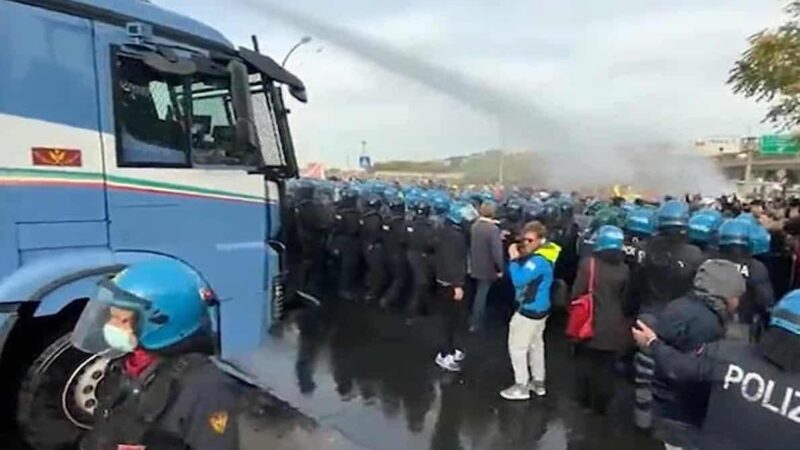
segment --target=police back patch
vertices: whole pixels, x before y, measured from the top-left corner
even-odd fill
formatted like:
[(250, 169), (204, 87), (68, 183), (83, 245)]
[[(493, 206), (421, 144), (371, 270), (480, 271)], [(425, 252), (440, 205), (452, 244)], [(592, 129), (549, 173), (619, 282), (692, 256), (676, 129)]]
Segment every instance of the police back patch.
[(210, 414), (208, 421), (209, 425), (214, 432), (218, 434), (224, 434), (226, 430), (228, 421), (228, 411), (218, 411)]

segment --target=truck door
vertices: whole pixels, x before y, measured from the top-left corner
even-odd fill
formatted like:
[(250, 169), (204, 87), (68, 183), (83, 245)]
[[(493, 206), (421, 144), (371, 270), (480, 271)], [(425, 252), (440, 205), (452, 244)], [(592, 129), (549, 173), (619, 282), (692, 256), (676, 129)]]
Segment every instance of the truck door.
[(102, 152), (91, 21), (19, 3), (5, 1), (0, 3), (0, 89), (0, 141), (3, 145), (0, 167), (0, 277), (5, 276), (20, 265), (51, 254), (90, 247), (101, 248), (107, 246), (105, 202), (102, 169)]
[(105, 107), (104, 133), (115, 136), (106, 145), (105, 168), (111, 246), (114, 251), (150, 252), (169, 255), (185, 261), (204, 275), (220, 299), (223, 352), (228, 354), (258, 346), (266, 335), (271, 316), (268, 295), (268, 262), (267, 251), (269, 206), (277, 197), (269, 195), (263, 175), (252, 170), (262, 164), (259, 151), (241, 152), (233, 147), (234, 125), (229, 78), (195, 74), (184, 76), (165, 74), (153, 69), (140, 58), (127, 55), (120, 46), (129, 39), (121, 28), (96, 23), (96, 42), (99, 71), (101, 103)]

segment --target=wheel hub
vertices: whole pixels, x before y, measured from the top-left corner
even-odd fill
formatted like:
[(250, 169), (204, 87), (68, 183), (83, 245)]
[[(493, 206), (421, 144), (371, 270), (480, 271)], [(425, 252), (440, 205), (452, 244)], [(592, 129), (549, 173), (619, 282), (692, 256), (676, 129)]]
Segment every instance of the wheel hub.
[(111, 359), (100, 355), (93, 355), (79, 365), (70, 377), (65, 386), (62, 396), (62, 406), (64, 414), (72, 423), (81, 428), (88, 429), (92, 427), (91, 420), (97, 406), (96, 388), (103, 379), (107, 367)]

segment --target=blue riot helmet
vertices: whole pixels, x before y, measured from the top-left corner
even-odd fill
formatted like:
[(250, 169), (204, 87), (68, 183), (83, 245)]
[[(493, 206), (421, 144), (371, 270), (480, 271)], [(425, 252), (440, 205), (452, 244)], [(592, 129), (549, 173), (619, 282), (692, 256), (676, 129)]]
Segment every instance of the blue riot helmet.
[(624, 234), (621, 228), (611, 225), (604, 225), (598, 229), (596, 233), (593, 237), (593, 252), (612, 251), (622, 251), (624, 243)]
[(127, 353), (139, 348), (152, 351), (162, 350), (190, 339), (208, 338), (209, 349), (213, 348), (217, 316), (215, 296), (203, 279), (193, 270), (183, 263), (171, 258), (145, 261), (131, 265), (113, 277), (101, 280), (95, 295), (89, 301), (73, 331), (71, 339), (74, 346), (88, 353), (99, 353), (110, 349)]
[(800, 289), (789, 292), (781, 299), (780, 299), (772, 310), (771, 317), (769, 324), (770, 327), (776, 327), (789, 332), (800, 338)]
[(687, 228), (690, 216), (688, 205), (683, 202), (675, 200), (669, 200), (662, 205), (657, 211), (657, 229), (662, 230), (668, 228)]
[(544, 207), (542, 203), (534, 201), (530, 201), (523, 208), (523, 217), (526, 222), (535, 221), (544, 221)]
[(701, 245), (707, 245), (711, 243), (715, 240), (718, 230), (723, 220), (721, 214), (712, 210), (701, 210), (692, 215), (689, 221), (688, 228), (688, 235), (691, 242)]
[(395, 213), (405, 213), (406, 205), (405, 201), (399, 194), (395, 189), (393, 195), (391, 191), (389, 194), (385, 194), (386, 200), (386, 204), (391, 211)]
[(586, 215), (591, 216), (595, 215), (598, 212), (610, 206), (610, 202), (597, 200), (594, 200), (588, 204), (586, 208), (585, 213)]
[(745, 221), (751, 225), (752, 226), (756, 226), (760, 225), (760, 222), (750, 213), (740, 213), (736, 218), (737, 220), (741, 220)]
[(305, 179), (301, 179), (296, 183), (295, 192), (295, 197), (297, 202), (306, 201), (312, 200), (314, 193), (315, 188), (314, 183), (310, 180)]
[(591, 230), (596, 230), (605, 225), (611, 225), (619, 227), (623, 227), (625, 222), (625, 215), (623, 210), (616, 206), (610, 205), (597, 211), (593, 216), (590, 225)]
[(431, 211), (431, 206), (429, 201), (425, 198), (419, 197), (414, 203), (411, 207), (413, 209), (415, 216), (420, 217), (428, 217)]
[(655, 232), (655, 212), (652, 210), (644, 208), (637, 208), (626, 215), (624, 229), (633, 236), (641, 237), (652, 236)]
[(381, 196), (372, 192), (369, 192), (364, 195), (363, 199), (363, 204), (365, 208), (371, 211), (379, 211), (383, 204), (383, 200)]
[(444, 215), (449, 210), (450, 202), (450, 198), (446, 193), (442, 191), (438, 191), (433, 194), (432, 202), (432, 206), (435, 213), (440, 215)]
[(381, 193), (384, 199), (387, 203), (393, 198), (401, 198), (400, 193), (396, 188), (392, 187), (386, 187)]
[(771, 236), (768, 230), (759, 224), (756, 226), (751, 226), (749, 238), (750, 238), (750, 247), (752, 255), (761, 255), (769, 252), (770, 250)]
[(463, 225), (471, 222), (477, 219), (478, 215), (477, 211), (470, 202), (460, 201), (451, 203), (446, 218), (448, 222), (457, 225)]
[(551, 199), (546, 201), (543, 205), (542, 220), (545, 225), (550, 227), (558, 224), (561, 216), (561, 211), (559, 203), (556, 199)]
[(718, 231), (720, 247), (739, 246), (743, 248), (750, 249), (750, 235), (751, 225), (746, 220), (734, 219), (729, 219), (721, 224)]
[(348, 186), (341, 188), (339, 195), (339, 205), (346, 207), (351, 207), (356, 206), (359, 196), (359, 191), (355, 187)]
[(561, 197), (559, 200), (559, 206), (561, 211), (560, 215), (563, 220), (569, 220), (573, 219), (575, 206), (572, 199), (569, 197)]
[(507, 218), (511, 220), (518, 220), (522, 217), (523, 207), (523, 203), (520, 199), (516, 198), (511, 198), (506, 202), (505, 206)]

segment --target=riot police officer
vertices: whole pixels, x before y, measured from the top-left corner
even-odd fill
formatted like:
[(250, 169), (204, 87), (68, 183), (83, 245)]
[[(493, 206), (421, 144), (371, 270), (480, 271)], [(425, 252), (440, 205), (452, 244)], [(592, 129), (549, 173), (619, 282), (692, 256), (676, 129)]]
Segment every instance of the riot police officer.
[(239, 384), (219, 370), (208, 357), (215, 352), (216, 343), (212, 323), (216, 318), (213, 293), (192, 269), (175, 260), (153, 260), (132, 265), (115, 276), (100, 283), (98, 291), (85, 308), (72, 334), (73, 345), (90, 353), (108, 352), (120, 356), (111, 362), (96, 392), (98, 402), (95, 412), (95, 425), (82, 439), (80, 450), (156, 449), (227, 450), (238, 449), (236, 407)]
[(407, 257), (410, 268), (412, 292), (407, 305), (407, 313), (411, 318), (428, 309), (428, 295), (431, 288), (433, 277), (433, 270), (432, 261), (434, 250), (434, 238), (435, 228), (429, 217), (431, 208), (428, 202), (422, 198), (418, 198), (411, 206), (413, 217), (407, 227)]
[(701, 250), (688, 242), (687, 232), (689, 219), (688, 205), (680, 201), (670, 200), (660, 207), (656, 214), (657, 234), (649, 240), (645, 246), (645, 257), (643, 263), (640, 290), (643, 312), (655, 313), (661, 310), (668, 302), (677, 298), (689, 291), (696, 271), (705, 259)]
[(298, 200), (295, 211), (297, 217), (298, 233), (302, 254), (302, 259), (299, 278), (299, 287), (307, 289), (316, 295), (320, 292), (324, 283), (324, 275), (327, 263), (326, 253), (330, 231), (334, 219), (333, 198), (332, 192), (327, 186), (310, 184), (298, 189)]
[(366, 267), (365, 284), (365, 298), (366, 302), (372, 302), (380, 298), (386, 286), (387, 277), (386, 270), (386, 259), (383, 238), (384, 232), (383, 228), (384, 224), (381, 212), (383, 205), (382, 197), (370, 191), (363, 200), (364, 211), (360, 219), (362, 252)]
[(391, 190), (385, 194), (387, 207), (383, 228), (388, 272), (391, 279), (389, 286), (380, 301), (380, 306), (386, 308), (397, 305), (401, 298), (409, 277), (409, 272), (407, 256), (407, 242), (406, 205), (404, 200), (395, 190)]
[(626, 264), (635, 272), (641, 267), (644, 261), (645, 255), (644, 247), (647, 241), (652, 237), (655, 232), (655, 211), (651, 209), (643, 207), (637, 207), (627, 214), (624, 227), (625, 237), (623, 248)]
[[(705, 258), (700, 249), (688, 243), (687, 231), (689, 219), (689, 208), (685, 203), (674, 200), (668, 200), (657, 210), (656, 217), (657, 234), (647, 241), (644, 247), (644, 260), (638, 275), (632, 279), (631, 299), (641, 304), (632, 306), (632, 310), (638, 310), (639, 314), (657, 315), (669, 302), (682, 296), (690, 290), (696, 272)], [(652, 428), (652, 386), (655, 367), (652, 357), (645, 352), (639, 351), (634, 358), (636, 402), (634, 410), (634, 422), (638, 428), (647, 429)]]
[(766, 266), (752, 256), (751, 235), (753, 231), (754, 225), (742, 219), (737, 218), (724, 222), (719, 229), (719, 249), (717, 257), (728, 260), (738, 265), (740, 272), (747, 282), (747, 290), (741, 301), (738, 312), (739, 322), (749, 327), (751, 339), (757, 339), (768, 315), (768, 311), (774, 304), (774, 293)]
[(707, 209), (697, 211), (691, 216), (689, 223), (688, 235), (691, 243), (707, 253), (713, 251), (717, 243), (717, 231), (723, 220), (721, 213), (715, 210)]
[(633, 331), (634, 337), (640, 347), (648, 349), (655, 359), (660, 371), (678, 383), (711, 382), (711, 392), (698, 445), (702, 450), (785, 450), (796, 449), (800, 440), (800, 402), (795, 394), (800, 388), (800, 290), (789, 292), (776, 306), (762, 340), (757, 344), (739, 340), (727, 340), (705, 345), (700, 352), (684, 353), (662, 342), (653, 330), (645, 324), (639, 323)]
[(342, 190), (336, 212), (333, 230), (335, 244), (340, 264), (339, 269), (338, 286), (340, 298), (351, 300), (355, 298), (354, 289), (359, 267), (361, 263), (360, 240), (360, 226), (361, 214), (358, 208), (358, 192), (352, 187), (347, 187)]

